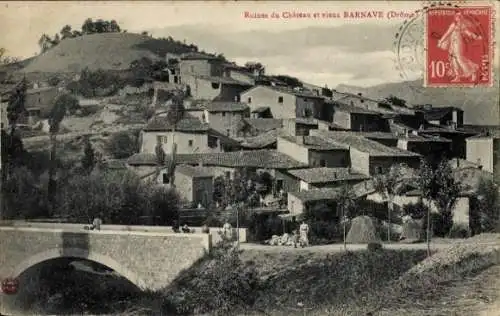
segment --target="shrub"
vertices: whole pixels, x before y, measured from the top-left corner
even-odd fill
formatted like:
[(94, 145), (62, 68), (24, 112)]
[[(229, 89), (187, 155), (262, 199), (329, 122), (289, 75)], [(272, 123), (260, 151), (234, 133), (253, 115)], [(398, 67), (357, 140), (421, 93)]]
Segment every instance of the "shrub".
[(404, 215), (408, 215), (413, 219), (421, 219), (426, 216), (426, 215), (428, 211), (428, 206), (423, 203), (423, 201), (420, 201), (416, 203), (411, 203), (404, 206), (403, 209), (403, 213)]
[(52, 76), (48, 79), (48, 83), (49, 85), (54, 87), (58, 85), (61, 81), (61, 79), (57, 76)]
[(381, 243), (377, 242), (372, 242), (367, 245), (368, 252), (369, 251), (379, 251), (383, 249), (383, 245)]
[(113, 134), (109, 140), (107, 145), (107, 149), (112, 156), (116, 159), (120, 159), (127, 158), (139, 151), (139, 147), (140, 145), (138, 139), (133, 135), (128, 132), (118, 132), (120, 133)]
[(239, 252), (230, 248), (223, 244), (218, 250), (217, 248), (200, 263), (199, 267), (195, 267), (179, 278), (176, 283), (164, 294), (165, 299), (162, 312), (176, 314), (199, 314), (213, 312), (217, 314), (228, 314), (238, 307), (250, 307), (254, 302), (256, 298), (258, 286), (258, 279), (255, 266), (243, 263), (239, 256)]

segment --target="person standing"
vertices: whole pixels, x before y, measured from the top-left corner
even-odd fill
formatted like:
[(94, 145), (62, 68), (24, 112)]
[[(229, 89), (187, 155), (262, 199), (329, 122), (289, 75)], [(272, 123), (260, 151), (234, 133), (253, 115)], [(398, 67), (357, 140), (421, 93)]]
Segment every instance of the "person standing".
[(230, 223), (228, 222), (226, 222), (223, 226), (223, 230), (224, 238), (229, 241), (232, 241), (233, 237), (232, 227)]
[(303, 221), (302, 222), (299, 229), (300, 231), (300, 243), (302, 247), (306, 247), (309, 246), (309, 241), (308, 237), (309, 231), (309, 225)]
[(101, 216), (95, 218), (94, 219), (92, 225), (92, 230), (100, 230), (101, 228), (102, 222), (101, 215), (102, 216), (100, 213)]

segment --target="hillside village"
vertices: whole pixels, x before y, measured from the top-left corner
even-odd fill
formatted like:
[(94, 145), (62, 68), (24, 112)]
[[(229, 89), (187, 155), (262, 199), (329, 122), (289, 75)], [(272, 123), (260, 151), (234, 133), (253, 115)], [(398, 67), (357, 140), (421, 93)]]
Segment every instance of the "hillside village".
[[(249, 179), (257, 177), (268, 179), (264, 188), (254, 191), (252, 207), (261, 211), (279, 213), (285, 219), (299, 216), (309, 210), (336, 202), (342, 187), (349, 184), (356, 199), (387, 203), (387, 198), (381, 194), (374, 183), (377, 177), (388, 173), (398, 165), (401, 181), (405, 182), (404, 190), (400, 190), (393, 202), (401, 208), (418, 201), (422, 194), (413, 178), (423, 158), (432, 161), (447, 160), (455, 177), (462, 185), (453, 213), (455, 221), (468, 227), (470, 198), (477, 188), (480, 178), (498, 178), (500, 174), (498, 156), (499, 130), (476, 130), (464, 125), (465, 112), (453, 104), (411, 104), (411, 100), (402, 100), (390, 95), (383, 99), (374, 99), (361, 93), (350, 93), (306, 83), (286, 75), (278, 76), (266, 75), (264, 66), (256, 62), (238, 66), (220, 55), (199, 52), (190, 46), (183, 52), (168, 52), (150, 62), (143, 54), (135, 54), (135, 68), (127, 67), (125, 63), (110, 71), (121, 74), (136, 74), (141, 63), (161, 65), (153, 73), (140, 74), (139, 82), (123, 84), (111, 93), (80, 94), (76, 88), (84, 73), (58, 73), (27, 71), (42, 65), (38, 59), (47, 60), (49, 54), (75, 39), (69, 38), (30, 61), (24, 68), (16, 70), (15, 75), (28, 84), (25, 101), (25, 110), (16, 124), (23, 134), (25, 147), (47, 143), (50, 126), (48, 119), (56, 98), (63, 94), (73, 95), (79, 109), (63, 118), (57, 137), (60, 143), (73, 142), (87, 135), (98, 151), (102, 150), (105, 168), (132, 171), (145, 181), (152, 181), (159, 186), (170, 187), (172, 179), (185, 207), (207, 212), (215, 207), (231, 209), (230, 203), (214, 196), (218, 183), (240, 177), (243, 171)], [(126, 156), (116, 159), (105, 152), (102, 141), (112, 133), (138, 130), (138, 147)], [(8, 128), (7, 111), (9, 99), (17, 81), (2, 84), (2, 129)], [(83, 35), (89, 37), (116, 36), (123, 33)], [(174, 122), (169, 116), (173, 110), (182, 112)], [(104, 91), (108, 87), (96, 87)]]

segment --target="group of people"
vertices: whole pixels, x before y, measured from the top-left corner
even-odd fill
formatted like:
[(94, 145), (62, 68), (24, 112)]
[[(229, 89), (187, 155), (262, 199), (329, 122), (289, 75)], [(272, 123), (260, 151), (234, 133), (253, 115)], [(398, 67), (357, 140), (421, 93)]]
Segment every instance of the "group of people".
[(173, 226), (172, 224), (172, 230), (176, 233), (181, 233), (179, 232), (186, 233), (191, 233), (191, 230), (187, 224), (184, 224), (181, 228), (180, 226), (177, 222), (174, 222)]

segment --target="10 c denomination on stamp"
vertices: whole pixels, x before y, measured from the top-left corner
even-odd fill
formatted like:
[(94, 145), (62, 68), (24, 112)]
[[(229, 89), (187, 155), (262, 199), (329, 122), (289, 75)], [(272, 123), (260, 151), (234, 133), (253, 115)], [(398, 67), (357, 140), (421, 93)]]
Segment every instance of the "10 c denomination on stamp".
[(424, 73), (424, 86), (429, 87), (448, 87), (459, 86), (463, 87), (492, 86), (493, 82), (493, 34), (494, 12), (492, 6), (475, 6), (453, 7), (430, 7), (425, 14), (426, 27), (425, 32), (426, 69)]

